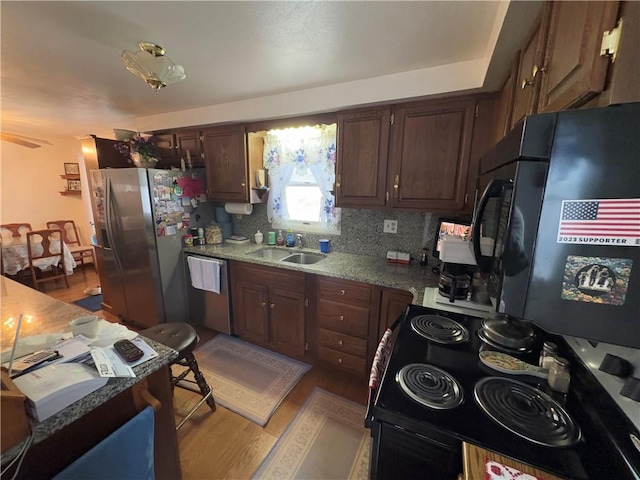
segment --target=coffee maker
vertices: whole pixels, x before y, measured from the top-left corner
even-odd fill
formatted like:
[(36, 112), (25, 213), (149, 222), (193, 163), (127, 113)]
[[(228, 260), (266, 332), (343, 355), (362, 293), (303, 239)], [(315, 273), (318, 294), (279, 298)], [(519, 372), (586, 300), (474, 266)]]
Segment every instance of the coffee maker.
[(441, 262), (438, 289), (439, 296), (448, 299), (449, 303), (459, 302), (463, 303), (470, 302), (491, 305), (485, 286), (478, 272), (470, 241), (462, 237), (451, 235), (441, 238), (440, 258)]

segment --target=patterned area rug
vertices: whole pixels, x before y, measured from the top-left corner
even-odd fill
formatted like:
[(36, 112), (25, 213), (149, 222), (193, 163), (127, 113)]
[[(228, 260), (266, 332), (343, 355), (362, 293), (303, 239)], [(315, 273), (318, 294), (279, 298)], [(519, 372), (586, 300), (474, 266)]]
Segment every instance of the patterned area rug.
[(316, 387), (300, 411), (255, 473), (252, 479), (363, 479), (369, 479), (370, 431), (364, 428), (365, 407)]
[(302, 377), (312, 367), (307, 364), (253, 345), (223, 334), (218, 335), (194, 351), (200, 368), (212, 388), (216, 402), (261, 426), (265, 425), (285, 397)]

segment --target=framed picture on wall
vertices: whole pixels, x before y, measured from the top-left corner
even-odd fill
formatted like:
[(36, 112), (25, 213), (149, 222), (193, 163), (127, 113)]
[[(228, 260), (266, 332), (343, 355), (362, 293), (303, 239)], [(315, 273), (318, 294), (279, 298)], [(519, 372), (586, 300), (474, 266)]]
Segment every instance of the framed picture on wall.
[(79, 173), (79, 164), (77, 163), (64, 163), (64, 169), (65, 175), (78, 175)]
[(80, 180), (67, 180), (67, 190), (72, 191), (80, 191), (81, 189), (81, 185)]

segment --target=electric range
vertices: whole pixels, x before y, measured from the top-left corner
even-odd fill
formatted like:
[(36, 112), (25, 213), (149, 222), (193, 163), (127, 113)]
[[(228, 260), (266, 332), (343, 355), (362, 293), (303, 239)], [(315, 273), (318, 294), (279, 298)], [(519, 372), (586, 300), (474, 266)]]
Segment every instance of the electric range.
[(411, 305), (400, 322), (387, 365), (370, 412), (372, 434), (374, 441), (371, 473), (373, 478), (409, 478), (429, 470), (429, 479), (454, 478), (462, 470), (461, 453), (463, 440), (566, 478), (581, 480), (599, 478), (640, 478), (640, 454), (622, 432), (638, 432), (586, 369), (582, 367), (561, 338), (538, 331), (538, 344), (529, 352), (506, 352), (528, 363), (537, 364), (540, 342), (551, 339), (562, 346), (561, 354), (572, 360), (572, 382), (567, 396), (551, 391), (545, 379), (521, 375), (505, 375), (490, 369), (479, 361), (479, 352), (490, 347), (480, 339), (481, 318)]

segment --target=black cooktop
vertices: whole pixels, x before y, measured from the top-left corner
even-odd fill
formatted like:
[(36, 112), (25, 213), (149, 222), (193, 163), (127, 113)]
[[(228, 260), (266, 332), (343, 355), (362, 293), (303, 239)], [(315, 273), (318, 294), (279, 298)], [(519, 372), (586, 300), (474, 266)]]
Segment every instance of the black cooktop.
[[(571, 389), (566, 396), (550, 390), (545, 379), (527, 376), (510, 376), (491, 370), (479, 361), (479, 352), (490, 347), (481, 340), (477, 333), (481, 327), (481, 319), (454, 313), (438, 311), (412, 304), (399, 326), (392, 353), (372, 411), (374, 420), (390, 423), (438, 442), (455, 447), (463, 440), (567, 478), (583, 479), (596, 478), (610, 478), (611, 469), (626, 462), (622, 459), (612, 459), (612, 454), (620, 449), (611, 443), (611, 432), (606, 431), (593, 416), (594, 411), (600, 409), (608, 397), (604, 391), (598, 392), (594, 384), (586, 384), (589, 380), (581, 375), (578, 366), (574, 363)], [(544, 446), (528, 440), (500, 425), (480, 407), (474, 398), (474, 388), (479, 381), (491, 377), (512, 378), (538, 389), (562, 406), (580, 431), (579, 439), (570, 446)], [(464, 393), (462, 403), (454, 408), (438, 409), (425, 407), (405, 393), (396, 378), (400, 370), (411, 364), (428, 364), (445, 371), (456, 379)], [(443, 316), (464, 326), (470, 332), (464, 342), (447, 344), (428, 340), (411, 327), (411, 319), (417, 316), (433, 314)], [(533, 352), (514, 356), (536, 365), (541, 342), (549, 338), (540, 331)], [(598, 408), (590, 408), (588, 398), (596, 392)], [(608, 429), (616, 428), (609, 423)]]

